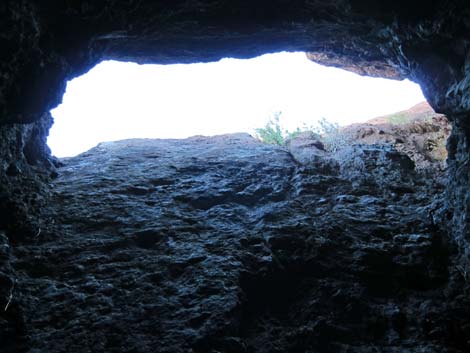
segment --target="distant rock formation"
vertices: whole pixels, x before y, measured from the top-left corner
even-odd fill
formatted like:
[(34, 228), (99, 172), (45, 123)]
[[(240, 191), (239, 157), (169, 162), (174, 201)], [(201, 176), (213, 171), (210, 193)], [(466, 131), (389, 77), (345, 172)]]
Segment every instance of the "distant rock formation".
[[(444, 115), (435, 113), (428, 103), (423, 102), (407, 110), (372, 119), (364, 123), (355, 123), (338, 129), (322, 136), (307, 131), (287, 141), (286, 146), (296, 159), (302, 163), (313, 162), (319, 158), (325, 163), (325, 157), (332, 157), (336, 154), (343, 155), (348, 152), (342, 149), (350, 150), (352, 145), (362, 144), (369, 145), (379, 145), (392, 147), (398, 151), (405, 153), (414, 163), (417, 169), (423, 171), (433, 169), (444, 170), (446, 166), (447, 151), (446, 143), (451, 131), (451, 125)], [(333, 145), (326, 149), (325, 144)]]
[(451, 131), (451, 125), (444, 115), (435, 113), (428, 103), (423, 102), (407, 110), (369, 120), (365, 123), (359, 124), (354, 124), (341, 129), (341, 132), (355, 143), (378, 144), (388, 144), (394, 146), (397, 150), (405, 153), (415, 162), (416, 166), (420, 169), (432, 167), (445, 168), (447, 154), (446, 143)]

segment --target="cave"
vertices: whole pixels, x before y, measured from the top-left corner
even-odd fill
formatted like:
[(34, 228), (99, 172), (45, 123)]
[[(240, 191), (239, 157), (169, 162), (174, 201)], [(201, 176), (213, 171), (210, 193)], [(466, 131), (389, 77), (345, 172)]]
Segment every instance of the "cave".
[[(217, 62), (169, 65), (149, 65), (112, 61), (101, 62), (86, 74), (69, 81), (61, 104), (50, 112), (55, 122), (49, 131), (47, 142), (54, 157), (70, 157), (86, 151), (102, 142), (136, 138), (185, 138), (197, 135), (209, 136), (243, 132), (256, 136), (256, 131), (278, 117), (282, 140), (300, 130), (321, 131), (319, 121), (322, 117), (331, 127), (365, 121), (369, 119), (401, 111), (426, 101), (418, 85), (407, 80), (402, 81), (362, 76), (348, 71), (316, 64), (309, 60), (305, 53), (290, 53), (282, 52), (249, 59), (235, 59), (225, 58)], [(416, 114), (425, 114), (426, 104), (422, 104), (416, 109)]]
[[(470, 348), (469, 261), (470, 204), (469, 149), (469, 48), (470, 6), (464, 1), (372, 1), (362, 0), (318, 1), (154, 1), (7, 1), (0, 5), (2, 32), (0, 103), (0, 348), (6, 352), (191, 352), (195, 353), (304, 352), (468, 352)], [(400, 152), (386, 148), (355, 146), (349, 161), (352, 166), (360, 162), (368, 173), (359, 175), (345, 165), (340, 166), (320, 158), (305, 163), (278, 149), (268, 148), (241, 134), (221, 141), (221, 137), (188, 139), (186, 148), (179, 150), (173, 142), (119, 142), (102, 145), (74, 162), (59, 160), (51, 156), (46, 140), (52, 121), (49, 111), (60, 103), (67, 81), (82, 74), (104, 60), (167, 64), (217, 61), (223, 57), (246, 58), (281, 51), (304, 51), (312, 61), (370, 76), (417, 81), (431, 106), (450, 120), (453, 129), (447, 143), (447, 165), (439, 181), (413, 171), (413, 164)]]

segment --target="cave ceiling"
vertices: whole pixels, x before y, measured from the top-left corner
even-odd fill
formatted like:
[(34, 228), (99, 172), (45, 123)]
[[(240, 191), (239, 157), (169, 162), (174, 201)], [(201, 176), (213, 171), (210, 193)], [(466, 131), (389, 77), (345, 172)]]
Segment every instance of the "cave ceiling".
[(462, 1), (370, 1), (366, 0), (308, 1), (255, 1), (251, 2), (227, 0), (209, 1), (47, 1), (26, 0), (22, 1), (4, 1), (0, 6), (2, 22), (0, 74), (3, 78), (0, 85), (1, 122), (30, 122), (60, 103), (67, 81), (86, 72), (102, 60), (115, 60), (166, 64), (216, 61), (224, 57), (248, 58), (271, 52), (286, 51), (308, 51), (309, 58), (321, 64), (344, 68), (363, 75), (400, 79), (408, 78), (421, 84), (425, 95), (437, 111), (459, 115), (468, 111), (470, 102), (466, 70), (469, 26), (468, 5)]

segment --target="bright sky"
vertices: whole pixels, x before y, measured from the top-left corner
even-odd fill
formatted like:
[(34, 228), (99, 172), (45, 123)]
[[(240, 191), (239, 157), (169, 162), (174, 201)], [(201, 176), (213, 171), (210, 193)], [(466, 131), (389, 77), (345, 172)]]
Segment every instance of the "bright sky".
[(309, 61), (304, 53), (278, 53), (265, 55), (250, 60), (226, 59), (212, 63), (165, 65), (142, 65), (112, 61), (102, 62), (86, 74), (69, 82), (62, 104), (51, 111), (55, 122), (50, 132), (48, 142), (53, 154), (59, 157), (72, 156), (86, 151), (100, 142), (132, 138), (183, 138), (195, 135), (212, 135), (236, 132), (253, 132), (254, 128), (263, 127), (276, 111), (282, 111), (281, 124), (290, 130), (304, 124), (313, 125), (321, 116), (342, 125), (360, 121), (406, 109), (425, 100), (419, 86), (409, 81), (397, 81), (365, 77), (338, 69), (324, 67)]

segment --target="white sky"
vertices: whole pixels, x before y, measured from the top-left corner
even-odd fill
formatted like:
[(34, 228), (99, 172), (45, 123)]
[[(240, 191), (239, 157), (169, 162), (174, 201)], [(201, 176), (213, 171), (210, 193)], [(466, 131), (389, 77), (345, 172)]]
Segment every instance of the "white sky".
[(304, 53), (279, 53), (265, 55), (249, 60), (225, 59), (214, 63), (182, 65), (143, 65), (111, 61), (103, 62), (84, 75), (69, 82), (62, 103), (52, 111), (55, 122), (50, 132), (48, 142), (53, 154), (59, 157), (72, 156), (88, 150), (100, 142), (131, 138), (181, 138), (197, 135), (212, 135), (235, 132), (253, 132), (254, 128), (263, 127), (276, 111), (282, 111), (281, 124), (290, 130), (304, 124), (313, 125), (321, 116), (342, 125), (360, 121), (406, 109), (425, 100), (418, 85), (408, 81), (397, 81), (365, 77), (338, 69), (324, 67), (309, 61)]

